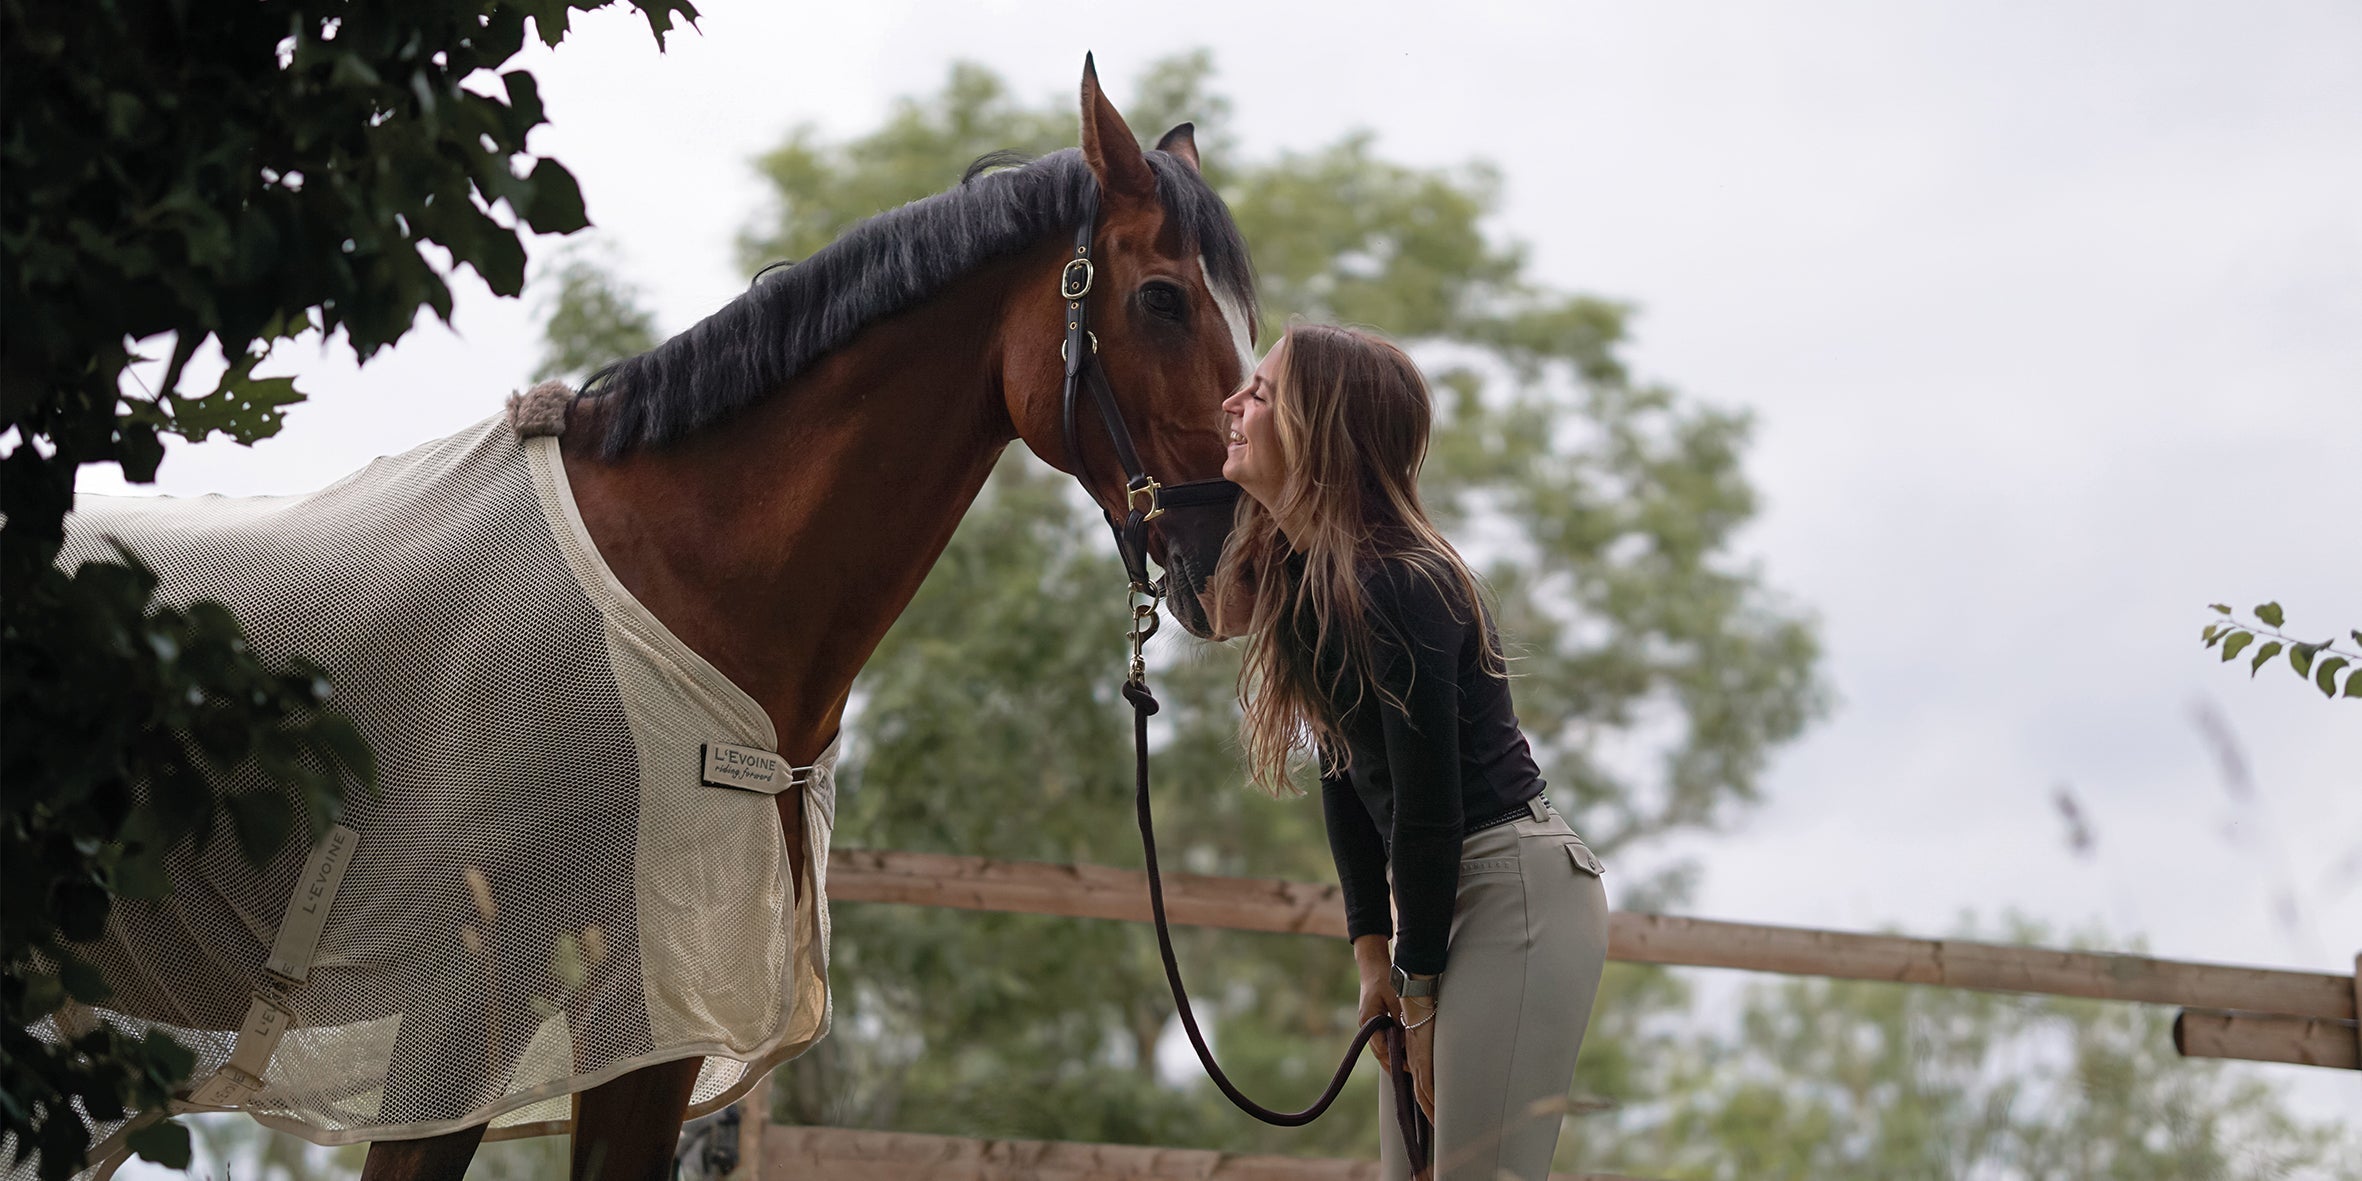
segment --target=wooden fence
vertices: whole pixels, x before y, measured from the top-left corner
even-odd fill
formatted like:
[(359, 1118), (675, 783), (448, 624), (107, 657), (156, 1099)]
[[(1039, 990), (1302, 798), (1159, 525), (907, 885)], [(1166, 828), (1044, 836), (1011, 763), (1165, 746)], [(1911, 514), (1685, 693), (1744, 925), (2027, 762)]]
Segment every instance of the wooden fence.
[[(2176, 1042), (2186, 1054), (2360, 1069), (2356, 1014), (2362, 991), (2362, 954), (2353, 976), (1950, 940), (1934, 940), (1619, 912), (1611, 914), (1609, 957), (1619, 961), (1895, 982), (2181, 1006)], [(838, 850), (829, 859), (831, 901), (889, 902), (978, 910), (1139, 921), (1150, 920), (1144, 874), (1112, 868), (886, 851)], [(1343, 909), (1336, 886), (1278, 880), (1166, 874), (1167, 911), (1176, 924), (1251, 931), (1344, 936)]]
[[(2362, 1069), (2362, 952), (2352, 976), (1951, 940), (1934, 940), (1618, 912), (1611, 915), (1609, 958), (1622, 961), (1906, 983), (2179, 1006), (2173, 1041), (2183, 1055)], [(1339, 1181), (1375, 1177), (1374, 1162), (1252, 1156), (1131, 1146), (972, 1139), (831, 1129), (769, 1127), (752, 1118), (745, 1123), (746, 1178), (846, 1179), (980, 1181), (1035, 1177), (1051, 1181)], [(1115, 868), (840, 848), (829, 857), (828, 890), (832, 902), (876, 902), (1144, 922), (1150, 919), (1144, 874)], [(1343, 908), (1336, 886), (1279, 880), (1166, 874), (1167, 913), (1176, 924), (1249, 931), (1344, 936)], [(1553, 1181), (1615, 1181), (1604, 1174), (1557, 1174)], [(768, 1110), (760, 1096), (748, 1110)]]
[[(774, 1126), (762, 1132), (762, 1175), (782, 1181), (1378, 1181), (1377, 1161), (1236, 1154), (1208, 1150), (1049, 1141), (1002, 1140), (842, 1129)], [(1550, 1181), (1638, 1181), (1642, 1179), (1599, 1173), (1552, 1173)]]

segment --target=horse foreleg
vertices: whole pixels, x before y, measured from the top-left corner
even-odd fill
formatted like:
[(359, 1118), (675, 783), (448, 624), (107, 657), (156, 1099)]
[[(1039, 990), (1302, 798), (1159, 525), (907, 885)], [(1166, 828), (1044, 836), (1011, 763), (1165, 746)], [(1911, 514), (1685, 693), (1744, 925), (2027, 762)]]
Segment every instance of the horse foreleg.
[(371, 1142), (360, 1181), (461, 1181), (488, 1125), (477, 1125), (439, 1136), (421, 1139)]
[(642, 1068), (575, 1095), (572, 1172), (573, 1181), (663, 1181), (670, 1176), (685, 1114), (703, 1059), (693, 1058)]

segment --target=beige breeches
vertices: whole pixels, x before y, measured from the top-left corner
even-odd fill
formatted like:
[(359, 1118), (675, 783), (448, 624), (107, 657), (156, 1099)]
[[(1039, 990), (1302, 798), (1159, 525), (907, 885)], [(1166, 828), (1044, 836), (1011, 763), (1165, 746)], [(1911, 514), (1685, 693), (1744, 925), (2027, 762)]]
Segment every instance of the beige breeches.
[[(1435, 1176), (1438, 1181), (1542, 1181), (1547, 1178), (1577, 1057), (1606, 959), (1608, 910), (1596, 860), (1558, 813), (1545, 807), (1540, 818), (1513, 820), (1467, 837), (1435, 1030)], [(1389, 1181), (1402, 1181), (1410, 1175), (1396, 1126), (1391, 1086), (1380, 1086), (1382, 1175)]]

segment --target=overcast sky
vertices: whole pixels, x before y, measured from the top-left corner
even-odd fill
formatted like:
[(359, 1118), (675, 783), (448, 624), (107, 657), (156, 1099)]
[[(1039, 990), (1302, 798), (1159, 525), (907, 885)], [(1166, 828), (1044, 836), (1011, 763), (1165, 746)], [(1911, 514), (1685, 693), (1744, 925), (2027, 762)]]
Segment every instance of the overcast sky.
[[(2012, 908), (2068, 926), (2097, 922), (2164, 955), (2351, 972), (2362, 945), (2362, 703), (2331, 703), (2278, 667), (2253, 683), (2198, 647), (2205, 603), (2279, 600), (2307, 638), (2362, 625), (2362, 4), (2176, 3), (1705, 6), (1475, 3), (1403, 5), (757, 4), (711, 0), (700, 26), (659, 56), (635, 16), (598, 14), (556, 54), (532, 56), (553, 121), (533, 142), (581, 178), (594, 222), (673, 331), (742, 288), (729, 240), (763, 198), (747, 161), (800, 122), (848, 135), (871, 128), (896, 96), (936, 90), (953, 58), (983, 61), (1031, 97), (1070, 94), (1089, 48), (1119, 100), (1151, 59), (1210, 46), (1244, 151), (1262, 155), (1370, 128), (1390, 157), (1429, 165), (1490, 160), (1507, 181), (1501, 232), (1530, 244), (1537, 279), (1638, 304), (1636, 362), (1643, 375), (1758, 416), (1747, 464), (1767, 507), (1744, 544), (1774, 586), (1821, 617), (1837, 710), (1775, 762), (1765, 804), (1734, 833), (1660, 851), (1705, 865), (1694, 911), (1717, 918), (1940, 935)], [(285, 354), (316, 396), (265, 446), (178, 448), (162, 470), (167, 491), (296, 491), (489, 414), (535, 363), (532, 308), (463, 282), (455, 333), (432, 324), (364, 370), (310, 348)], [(2246, 754), (2254, 798), (2235, 801), (2193, 716), (2212, 709)], [(2309, 1110), (2355, 1110), (2362, 1079), (2291, 1067), (2259, 1070), (2301, 1084)], [(2077, 858), (2050, 797), (2063, 784), (2082, 802), (2097, 846)], [(2298, 899), (2296, 923), (2274, 917), (2274, 890)]]

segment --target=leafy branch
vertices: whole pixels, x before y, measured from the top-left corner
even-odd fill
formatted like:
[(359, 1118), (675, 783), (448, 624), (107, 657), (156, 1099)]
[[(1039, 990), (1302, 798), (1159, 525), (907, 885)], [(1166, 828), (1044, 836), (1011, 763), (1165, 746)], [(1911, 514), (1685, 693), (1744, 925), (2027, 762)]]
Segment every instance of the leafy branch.
[[(2335, 646), (2335, 638), (2314, 643), (2301, 641), (2279, 630), (2285, 623), (2284, 611), (2276, 601), (2254, 607), (2255, 625), (2236, 618), (2229, 605), (2211, 604), (2211, 610), (2227, 618), (2207, 624), (2201, 635), (2206, 648), (2220, 646), (2222, 662), (2230, 662), (2252, 644), (2262, 640), (2250, 660), (2251, 678), (2275, 657), (2286, 651), (2288, 666), (2298, 677), (2311, 680), (2327, 698), (2340, 696), (2338, 675), (2346, 669), (2342, 697), (2362, 699), (2362, 651), (2349, 652)], [(2348, 634), (2362, 647), (2362, 629), (2350, 629)]]

